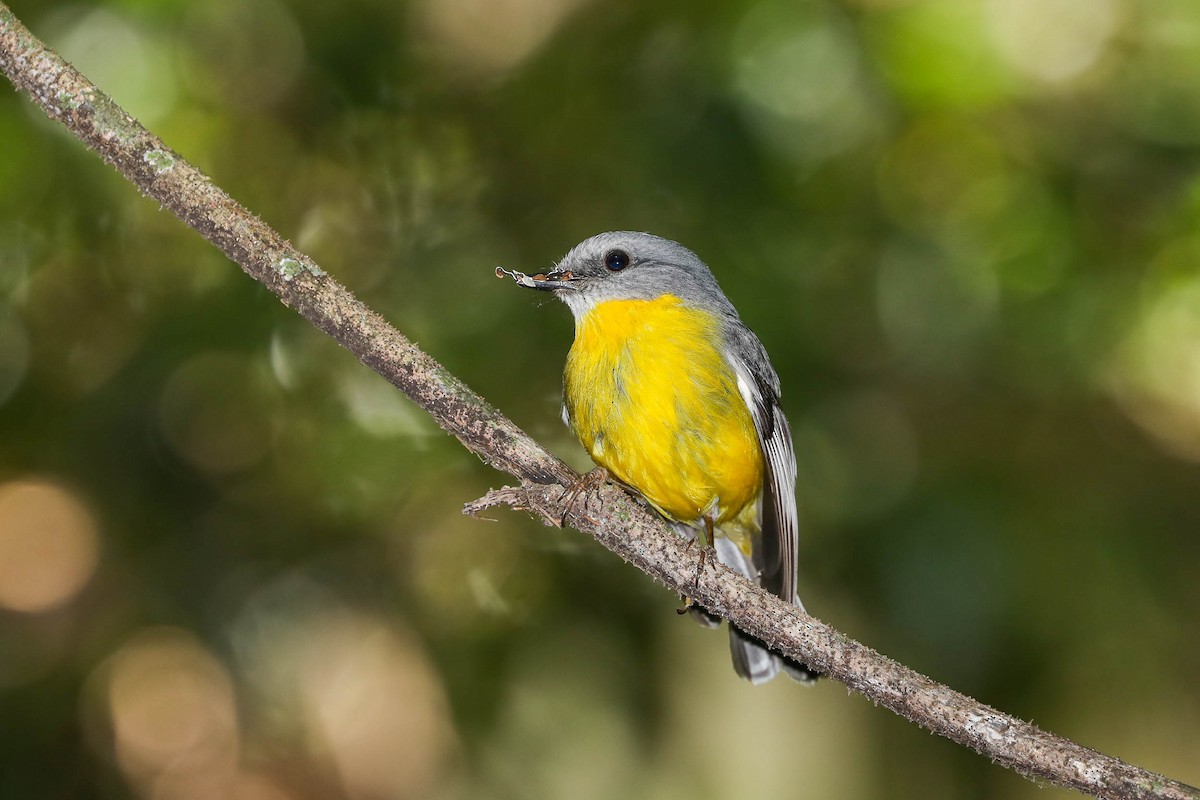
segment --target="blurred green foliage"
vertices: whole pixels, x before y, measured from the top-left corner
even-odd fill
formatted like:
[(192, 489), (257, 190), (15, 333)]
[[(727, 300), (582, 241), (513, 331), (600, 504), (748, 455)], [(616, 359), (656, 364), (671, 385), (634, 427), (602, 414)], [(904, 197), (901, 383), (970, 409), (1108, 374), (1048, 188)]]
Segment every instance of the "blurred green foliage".
[[(587, 460), (558, 421), (559, 374), (572, 331), (566, 310), (492, 278), (495, 264), (533, 272), (602, 229), (645, 229), (686, 243), (708, 262), (780, 371), (801, 464), (802, 593), (813, 613), (908, 665), (1052, 731), (1195, 785), (1200, 770), (1200, 6), (1184, 0), (830, 0), (643, 4), (578, 0), (357, 0), (110, 0), (98, 4), (13, 0), (12, 11), (148, 126), (549, 447), (582, 469)], [(1029, 783), (825, 683), (808, 692), (782, 681), (755, 690), (732, 676), (723, 639), (675, 618), (672, 597), (583, 538), (504, 513), (493, 523), (462, 519), (460, 505), (502, 482), (389, 388), (9, 90), (0, 90), (0, 760), (0, 797), (474, 798), (591, 797), (1070, 797)]]

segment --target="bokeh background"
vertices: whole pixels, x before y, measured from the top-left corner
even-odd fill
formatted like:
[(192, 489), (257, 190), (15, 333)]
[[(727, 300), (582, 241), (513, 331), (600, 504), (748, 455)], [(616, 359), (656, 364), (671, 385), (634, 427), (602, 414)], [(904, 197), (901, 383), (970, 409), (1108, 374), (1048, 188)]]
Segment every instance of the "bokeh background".
[[(918, 670), (1047, 729), (1193, 784), (1200, 784), (1200, 11), (1194, 0), (769, 0), (640, 4), (599, 0), (105, 0), (93, 3), (9, 0), (15, 13), (138, 118), (559, 455), (583, 469), (588, 461), (558, 421), (559, 373), (572, 333), (566, 308), (493, 278), (494, 266), (541, 270), (578, 240), (605, 229), (644, 229), (685, 242), (704, 258), (773, 356), (797, 439), (803, 523), (802, 593), (817, 616)], [(461, 505), (505, 481), (435, 428), (421, 413), (4, 86), (0, 86), (0, 797), (297, 800), (324, 798), (1065, 798), (914, 727), (828, 681), (808, 691), (783, 680), (755, 689), (733, 677), (724, 638), (674, 615), (677, 599), (582, 536), (499, 511), (494, 522), (463, 519)]]

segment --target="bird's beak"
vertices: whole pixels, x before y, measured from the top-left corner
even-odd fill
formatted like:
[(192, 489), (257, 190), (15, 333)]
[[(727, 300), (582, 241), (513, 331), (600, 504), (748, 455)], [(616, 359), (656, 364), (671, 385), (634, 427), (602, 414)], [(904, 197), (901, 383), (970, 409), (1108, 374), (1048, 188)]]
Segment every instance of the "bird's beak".
[(570, 271), (555, 269), (548, 273), (540, 273), (533, 275), (527, 275), (521, 272), (497, 267), (495, 273), (498, 278), (510, 277), (520, 286), (546, 291), (551, 291), (569, 287), (569, 282), (575, 278)]

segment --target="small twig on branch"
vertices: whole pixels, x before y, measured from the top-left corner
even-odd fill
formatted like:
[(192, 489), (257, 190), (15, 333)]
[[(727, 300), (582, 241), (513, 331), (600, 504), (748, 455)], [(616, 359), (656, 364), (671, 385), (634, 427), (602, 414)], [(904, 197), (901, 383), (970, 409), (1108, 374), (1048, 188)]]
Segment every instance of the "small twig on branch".
[[(206, 176), (146, 130), (63, 59), (38, 40), (0, 2), (0, 70), (44, 110), (131, 181), (143, 193), (169, 209), (290, 306), (396, 386), (487, 464), (520, 478), (522, 486), (496, 491), (468, 506), (468, 512), (501, 505), (528, 510), (551, 525), (563, 519), (565, 490), (578, 476), (377, 315), (269, 227), (211, 183)], [(582, 493), (566, 513), (566, 521), (651, 576), (789, 656), (810, 665), (917, 724), (967, 746), (1020, 773), (1104, 798), (1159, 798), (1200, 800), (1199, 790), (1085, 748), (977, 702), (884, 657), (716, 564), (697, 579), (695, 559), (661, 521), (612, 484)]]

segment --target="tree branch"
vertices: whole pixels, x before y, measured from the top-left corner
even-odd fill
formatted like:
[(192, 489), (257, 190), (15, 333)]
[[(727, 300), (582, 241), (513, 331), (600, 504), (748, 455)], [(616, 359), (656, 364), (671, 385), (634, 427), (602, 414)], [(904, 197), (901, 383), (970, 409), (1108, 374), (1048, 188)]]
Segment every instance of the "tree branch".
[[(31, 33), (0, 2), (0, 68), (14, 85), (151, 198), (169, 209), (290, 306), (406, 394), (483, 461), (520, 479), (521, 486), (497, 491), (467, 506), (468, 513), (499, 504), (527, 510), (555, 526), (563, 516), (564, 489), (578, 476), (369, 308), (152, 134)], [(1200, 800), (1200, 791), (1060, 738), (978, 702), (890, 660), (716, 564), (697, 575), (695, 554), (656, 517), (623, 491), (608, 484), (581, 494), (566, 512), (566, 521), (674, 591), (689, 596), (780, 652), (816, 668), (898, 714), (1021, 773), (1102, 798), (1160, 798)]]

